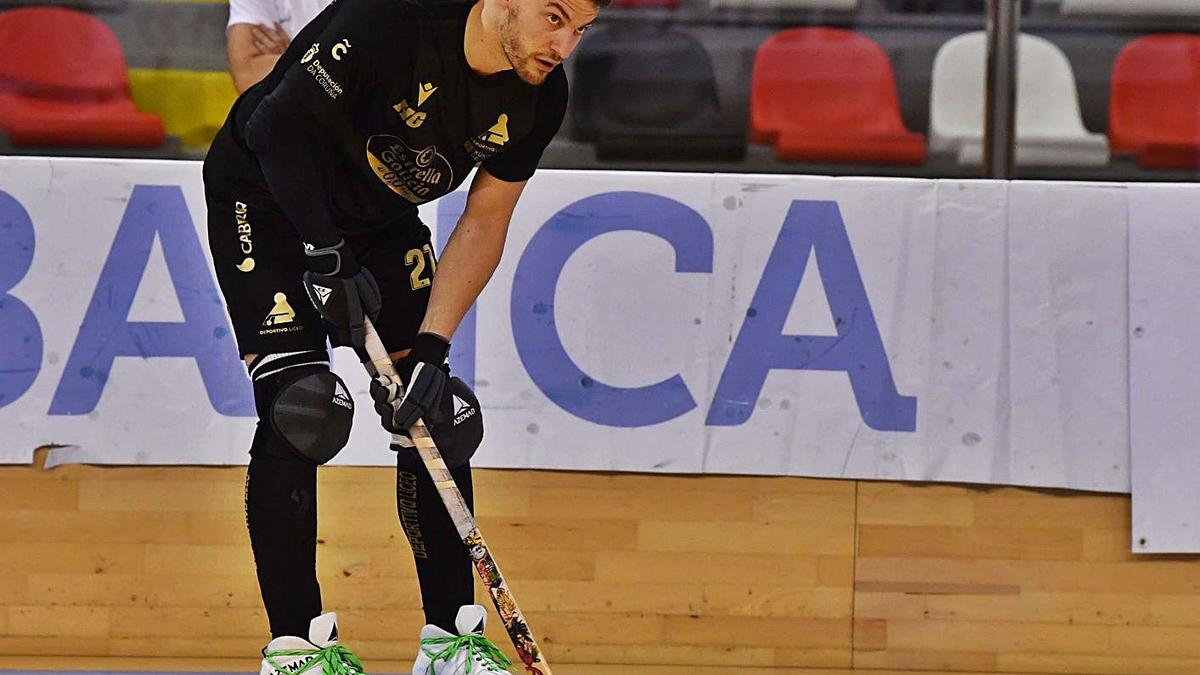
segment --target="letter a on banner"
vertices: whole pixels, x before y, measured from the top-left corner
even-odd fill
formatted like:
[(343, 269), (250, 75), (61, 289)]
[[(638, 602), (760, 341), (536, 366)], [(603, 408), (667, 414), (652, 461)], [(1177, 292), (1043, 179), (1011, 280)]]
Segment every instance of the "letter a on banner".
[[(706, 423), (711, 426), (736, 426), (749, 420), (770, 369), (846, 371), (864, 423), (878, 431), (916, 431), (916, 398), (899, 395), (842, 217), (835, 201), (793, 201), (720, 380)], [(785, 335), (782, 331), (796, 297), (811, 252), (815, 254), (838, 336)]]
[[(134, 188), (48, 413), (54, 415), (86, 414), (96, 407), (116, 357), (190, 357), (197, 362), (211, 406), (221, 415), (254, 416), (252, 394), (182, 192), (178, 186), (138, 186)], [(185, 322), (129, 322), (128, 318), (157, 234)]]

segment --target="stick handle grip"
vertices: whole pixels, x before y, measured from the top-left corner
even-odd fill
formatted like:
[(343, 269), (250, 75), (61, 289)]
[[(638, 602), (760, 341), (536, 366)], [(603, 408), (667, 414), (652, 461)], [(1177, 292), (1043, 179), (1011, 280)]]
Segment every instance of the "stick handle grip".
[[(428, 431), (423, 420), (419, 420), (408, 431), (448, 511), (461, 539), (465, 539), (475, 527), (474, 519), (441, 455)], [(403, 386), (388, 353), (369, 318), (364, 317), (365, 333), (365, 347), (371, 363), (379, 374), (385, 375)], [(392, 434), (393, 442), (400, 443), (403, 436)]]

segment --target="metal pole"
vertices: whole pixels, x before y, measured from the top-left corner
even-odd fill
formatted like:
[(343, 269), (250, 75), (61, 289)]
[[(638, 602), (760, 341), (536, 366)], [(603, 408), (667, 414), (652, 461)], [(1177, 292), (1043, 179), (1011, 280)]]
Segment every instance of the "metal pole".
[(988, 40), (983, 160), (985, 178), (1012, 179), (1014, 172), (1017, 66), (1020, 5), (1021, 0), (988, 0), (987, 23), (987, 36)]

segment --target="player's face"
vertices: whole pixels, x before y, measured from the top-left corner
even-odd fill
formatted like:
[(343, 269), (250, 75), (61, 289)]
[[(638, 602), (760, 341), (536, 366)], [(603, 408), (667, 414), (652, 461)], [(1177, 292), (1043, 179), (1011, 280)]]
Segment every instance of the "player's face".
[(581, 36), (597, 15), (597, 6), (590, 0), (509, 0), (507, 9), (501, 21), (500, 38), (505, 55), (520, 78), (528, 84), (537, 85), (542, 83), (553, 69), (570, 55), (577, 45)]

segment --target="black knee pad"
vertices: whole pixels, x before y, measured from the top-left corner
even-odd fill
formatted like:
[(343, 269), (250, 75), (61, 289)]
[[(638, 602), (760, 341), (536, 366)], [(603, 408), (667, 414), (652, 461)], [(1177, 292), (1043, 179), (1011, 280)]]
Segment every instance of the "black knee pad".
[(280, 448), (316, 464), (324, 464), (334, 457), (347, 443), (352, 425), (354, 404), (343, 381), (329, 369), (328, 355), (320, 350), (293, 353), (264, 355), (257, 358), (249, 365), (260, 423), (253, 447), (277, 455)]

